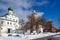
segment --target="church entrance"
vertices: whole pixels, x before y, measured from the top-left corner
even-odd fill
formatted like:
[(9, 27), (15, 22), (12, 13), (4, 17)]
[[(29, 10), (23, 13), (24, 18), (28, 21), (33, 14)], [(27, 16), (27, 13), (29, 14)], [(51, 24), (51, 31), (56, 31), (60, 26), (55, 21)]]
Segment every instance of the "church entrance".
[(10, 33), (10, 29), (8, 27), (8, 33)]

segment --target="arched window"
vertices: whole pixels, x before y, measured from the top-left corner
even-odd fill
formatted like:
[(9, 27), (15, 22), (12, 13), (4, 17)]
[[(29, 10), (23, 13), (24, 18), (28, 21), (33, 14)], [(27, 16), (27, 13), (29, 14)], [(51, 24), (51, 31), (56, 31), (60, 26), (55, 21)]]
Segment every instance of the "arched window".
[(6, 23), (9, 24), (9, 22)]

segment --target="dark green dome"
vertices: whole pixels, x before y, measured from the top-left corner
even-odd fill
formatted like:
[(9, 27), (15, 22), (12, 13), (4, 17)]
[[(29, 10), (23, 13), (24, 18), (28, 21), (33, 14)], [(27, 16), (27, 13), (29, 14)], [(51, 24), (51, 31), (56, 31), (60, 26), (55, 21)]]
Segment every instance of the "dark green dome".
[(10, 7), (7, 9), (12, 11), (14, 10)]

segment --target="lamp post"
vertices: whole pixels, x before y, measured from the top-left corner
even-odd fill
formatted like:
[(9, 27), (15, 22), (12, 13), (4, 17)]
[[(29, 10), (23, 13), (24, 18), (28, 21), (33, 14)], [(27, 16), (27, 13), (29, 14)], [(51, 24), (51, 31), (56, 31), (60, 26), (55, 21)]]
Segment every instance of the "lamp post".
[(0, 20), (0, 37), (1, 35), (1, 27), (3, 23), (4, 22)]

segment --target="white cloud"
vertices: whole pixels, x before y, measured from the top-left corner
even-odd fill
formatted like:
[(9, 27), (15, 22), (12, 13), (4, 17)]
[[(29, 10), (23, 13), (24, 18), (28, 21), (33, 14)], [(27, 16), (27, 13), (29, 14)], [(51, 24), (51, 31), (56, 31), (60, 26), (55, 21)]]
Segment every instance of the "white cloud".
[(44, 14), (44, 12), (37, 12), (37, 13), (39, 16), (43, 16)]
[[(1, 0), (2, 2), (2, 3), (0, 3), (1, 6), (0, 7), (1, 8), (7, 11), (7, 9), (10, 5), (14, 10), (14, 13), (21, 18), (25, 19), (26, 21), (27, 17), (26, 19), (26, 15), (29, 15), (32, 11), (33, 10), (23, 10), (22, 7), (25, 7), (23, 8), (27, 9), (31, 8), (34, 4), (41, 5), (48, 4), (48, 2), (47, 1), (37, 2), (36, 3), (31, 0), (32, 1), (28, 0)], [(42, 13), (37, 13), (41, 16), (44, 14)], [(9, 3), (7, 4), (3, 4), (4, 1), (5, 2)], [(29, 1), (29, 2), (28, 3), (28, 1)]]
[(34, 5), (42, 6), (47, 5), (51, 2), (47, 0), (42, 0), (39, 2), (33, 2)]
[[(23, 7), (27, 9), (31, 7), (31, 3), (28, 3), (27, 0), (2, 0), (2, 3), (0, 3), (1, 6), (0, 7), (1, 8), (7, 11), (7, 9), (10, 5), (14, 10), (14, 13), (20, 17), (23, 17), (21, 18), (26, 19), (26, 15), (30, 13), (32, 11), (26, 10), (22, 10), (22, 6)], [(3, 4), (3, 2), (7, 2), (8, 4), (9, 5)]]
[(37, 2), (37, 5), (41, 5), (39, 6), (45, 5), (50, 3), (47, 1), (43, 1), (41, 2)]

